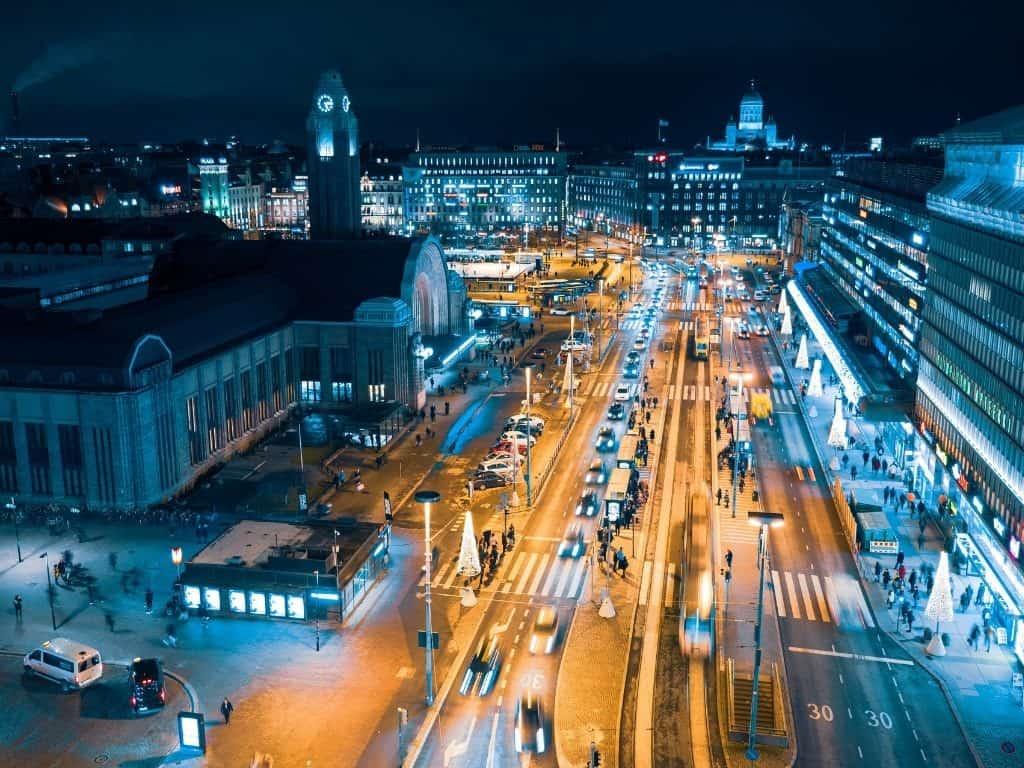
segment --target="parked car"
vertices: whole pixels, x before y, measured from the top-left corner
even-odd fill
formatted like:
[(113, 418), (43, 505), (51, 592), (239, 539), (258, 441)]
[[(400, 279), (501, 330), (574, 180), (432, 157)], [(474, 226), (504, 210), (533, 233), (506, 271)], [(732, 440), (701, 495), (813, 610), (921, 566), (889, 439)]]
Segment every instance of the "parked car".
[(46, 641), (23, 657), (23, 666), (26, 674), (33, 674), (57, 684), (66, 692), (75, 689), (81, 689), (100, 680), (103, 673), (102, 659), (99, 651), (91, 647), (66, 638), (55, 638)]
[(566, 316), (572, 314), (572, 310), (568, 308), (564, 307), (555, 307), (551, 309), (550, 308), (549, 313), (554, 316)]
[(514, 430), (510, 430), (505, 432), (500, 436), (499, 441), (506, 442), (528, 442), (531, 447), (536, 444), (537, 438), (531, 435), (529, 435), (524, 431)]
[(166, 692), (161, 661), (155, 658), (135, 658), (129, 668), (128, 683), (130, 708), (134, 714), (149, 713), (163, 708), (166, 703)]
[(529, 418), (524, 414), (520, 414), (508, 418), (505, 426), (506, 430), (529, 431), (532, 435), (543, 431), (545, 424), (544, 419), (536, 416), (530, 416)]
[(477, 472), (495, 472), (501, 474), (509, 474), (513, 472), (513, 465), (511, 457), (502, 457), (500, 458), (486, 459), (479, 464), (477, 468)]
[(510, 478), (506, 475), (490, 471), (479, 472), (473, 477), (471, 481), (475, 490), (481, 490), (507, 486), (510, 482)]

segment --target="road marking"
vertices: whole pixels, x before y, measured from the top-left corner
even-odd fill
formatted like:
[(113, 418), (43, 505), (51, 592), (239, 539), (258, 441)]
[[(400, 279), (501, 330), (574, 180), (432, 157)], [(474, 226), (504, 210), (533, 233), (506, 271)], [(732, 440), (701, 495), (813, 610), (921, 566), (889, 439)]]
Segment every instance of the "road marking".
[(803, 573), (799, 573), (798, 578), (806, 612), (807, 614), (807, 619), (811, 621), (816, 621), (817, 619), (814, 615), (813, 605), (811, 599), (806, 578)]
[[(453, 563), (445, 563), (434, 575), (432, 586), (440, 586), (443, 582), (445, 576), (447, 575), (448, 569), (453, 567)], [(424, 586), (426, 581), (425, 573), (421, 578), (420, 582), (420, 586)]]
[(807, 469), (808, 476), (810, 481), (813, 482), (817, 479), (816, 478), (813, 468), (814, 467), (808, 466)]
[(466, 753), (476, 722), (476, 716), (474, 715), (471, 720), (469, 728), (465, 739), (461, 741), (451, 741), (445, 749), (444, 754), (444, 766), (446, 768), (451, 764), (452, 759)]
[(802, 468), (798, 465), (794, 467), (794, 469), (800, 481), (803, 481), (803, 473)]
[(785, 618), (787, 614), (785, 608), (780, 590), (782, 586), (779, 572), (776, 570), (772, 570), (772, 582), (774, 587), (773, 592), (775, 598), (777, 613), (779, 617)]
[(537, 593), (540, 582), (551, 558), (551, 554), (547, 553), (543, 555), (543, 559), (539, 567), (536, 571), (533, 581), (531, 583), (530, 588), (527, 594), (536, 595)]
[(502, 700), (502, 697), (499, 697), (498, 704), (498, 711), (494, 713), (488, 749), (488, 755), (486, 764), (488, 768), (493, 768), (494, 764), (494, 757), (496, 752), (495, 743)]
[(507, 577), (508, 582), (515, 581), (528, 557), (525, 553), (516, 553), (514, 561)]
[(839, 600), (836, 594), (832, 580), (830, 576), (824, 576), (824, 587), (827, 600), (834, 620), (837, 625), (840, 624), (841, 617)]
[(640, 588), (639, 601), (639, 606), (644, 606), (647, 604), (648, 592), (650, 585), (650, 579), (653, 566), (653, 561), (645, 560), (643, 566)]
[(557, 588), (553, 596), (560, 597), (565, 596), (565, 589), (572, 574), (572, 570), (577, 561), (569, 560), (564, 562), (562, 570), (562, 575), (558, 582)]
[(673, 562), (668, 564), (667, 568), (666, 585), (664, 603), (664, 608), (671, 608), (675, 603), (677, 589), (676, 580), (676, 564)]
[[(544, 585), (540, 593), (544, 595), (550, 595), (553, 584), (559, 571), (558, 565), (561, 561), (561, 557), (552, 564), (552, 565), (548, 572), (548, 577), (544, 580)], [(531, 594), (538, 594), (536, 591), (532, 591)]]
[(839, 658), (882, 663), (894, 663), (908, 666), (912, 666), (914, 662), (910, 660), (885, 658), (876, 656), (856, 654), (845, 652), (832, 651), (799, 647), (789, 645), (788, 649), (790, 652), (814, 655), (831, 656)]
[(926, 763), (927, 761), (927, 757), (923, 749), (921, 747), (920, 752), (922, 758)]
[(863, 755), (862, 748), (858, 745), (857, 750), (858, 748), (858, 753), (861, 759), (863, 759)]
[(454, 566), (449, 573), (443, 585), (443, 588), (447, 589), (451, 588), (454, 584), (456, 580), (459, 575), (459, 568)]
[[(861, 588), (859, 584), (853, 583), (852, 587), (857, 603), (857, 609), (861, 617), (864, 628), (874, 628), (876, 624), (866, 602)], [(882, 651), (883, 655), (886, 653), (883, 646)]]
[(539, 557), (539, 553), (530, 553), (529, 558), (529, 565), (523, 570), (522, 575), (515, 587), (515, 593), (523, 593), (527, 581)]
[(801, 618), (800, 613), (798, 599), (793, 578), (791, 573), (787, 571), (785, 574), (785, 578), (787, 590), (789, 597), (790, 606), (792, 610), (793, 618), (797, 619)]
[(576, 567), (576, 573), (569, 587), (568, 597), (574, 597), (578, 595), (580, 591), (581, 584), (587, 569), (587, 559), (581, 559)]
[[(811, 583), (814, 589), (820, 612), (823, 620), (828, 621), (830, 614), (824, 597), (818, 575), (811, 575)], [(833, 615), (833, 619), (838, 623), (838, 618)]]

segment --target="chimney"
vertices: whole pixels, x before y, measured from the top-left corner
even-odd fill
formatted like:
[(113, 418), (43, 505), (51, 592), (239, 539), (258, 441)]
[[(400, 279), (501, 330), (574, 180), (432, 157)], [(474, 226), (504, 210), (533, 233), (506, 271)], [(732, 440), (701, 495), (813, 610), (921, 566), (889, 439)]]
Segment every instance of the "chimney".
[(18, 93), (13, 90), (10, 93), (10, 121), (9, 130), (12, 137), (17, 137), (21, 135), (20, 120), (20, 114), (18, 97)]

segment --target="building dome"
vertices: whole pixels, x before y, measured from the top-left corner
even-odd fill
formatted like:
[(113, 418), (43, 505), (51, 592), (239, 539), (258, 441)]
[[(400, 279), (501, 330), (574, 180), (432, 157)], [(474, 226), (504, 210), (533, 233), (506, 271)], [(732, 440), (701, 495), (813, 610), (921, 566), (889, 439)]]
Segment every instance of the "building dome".
[(756, 90), (754, 80), (750, 80), (750, 89), (742, 98), (740, 103), (741, 107), (746, 106), (759, 106), (763, 107), (764, 102), (761, 96)]

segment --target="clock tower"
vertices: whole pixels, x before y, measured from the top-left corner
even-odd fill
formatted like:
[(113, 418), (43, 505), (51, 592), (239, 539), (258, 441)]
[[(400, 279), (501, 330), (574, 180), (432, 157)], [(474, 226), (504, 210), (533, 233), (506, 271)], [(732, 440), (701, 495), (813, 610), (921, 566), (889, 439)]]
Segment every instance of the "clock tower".
[(334, 240), (358, 237), (361, 229), (361, 205), (358, 125), (349, 96), (337, 71), (329, 70), (322, 73), (315, 90), (306, 123), (307, 143), (307, 166), (309, 178), (309, 210), (311, 238), (319, 240)]

